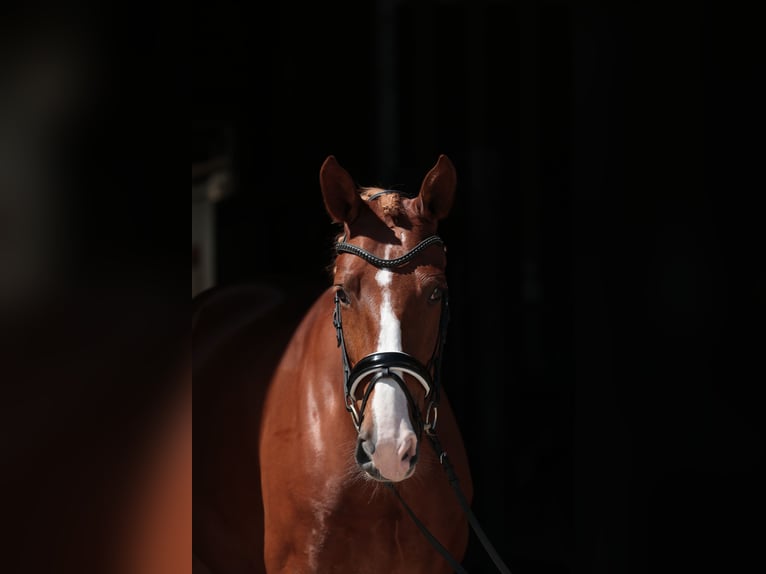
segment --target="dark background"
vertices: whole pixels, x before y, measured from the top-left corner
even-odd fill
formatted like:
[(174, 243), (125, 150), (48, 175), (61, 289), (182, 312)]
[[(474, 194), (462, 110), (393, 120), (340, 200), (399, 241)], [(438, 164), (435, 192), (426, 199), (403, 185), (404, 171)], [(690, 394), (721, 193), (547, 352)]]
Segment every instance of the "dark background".
[[(317, 176), (323, 160), (332, 153), (360, 185), (395, 185), (414, 192), (441, 152), (450, 156), (459, 174), (456, 205), (440, 231), (448, 245), (452, 316), (444, 366), (444, 383), (463, 429), (476, 485), (474, 510), (493, 544), (515, 574), (566, 572), (683, 572), (702, 567), (730, 570), (762, 559), (764, 496), (756, 477), (763, 466), (762, 406), (754, 394), (762, 382), (764, 275), (759, 213), (752, 202), (763, 190), (761, 23), (737, 4), (693, 3), (590, 4), (570, 2), (439, 1), (401, 2), (260, 3), (255, 7), (212, 3), (194, 8), (191, 62), (192, 163), (223, 154), (232, 156), (236, 191), (217, 205), (217, 284), (230, 285), (282, 278), (325, 286), (332, 227), (323, 207)], [(465, 564), (470, 572), (493, 572), (493, 566), (474, 537)]]
[(188, 44), (178, 39), (179, 14), (139, 3), (76, 1), (5, 3), (0, 7), (0, 462), (0, 550), (3, 572), (79, 574), (188, 573), (191, 569), (191, 338), (188, 309), (188, 238), (188, 216), (177, 192), (177, 165), (188, 138), (185, 79), (189, 66)]

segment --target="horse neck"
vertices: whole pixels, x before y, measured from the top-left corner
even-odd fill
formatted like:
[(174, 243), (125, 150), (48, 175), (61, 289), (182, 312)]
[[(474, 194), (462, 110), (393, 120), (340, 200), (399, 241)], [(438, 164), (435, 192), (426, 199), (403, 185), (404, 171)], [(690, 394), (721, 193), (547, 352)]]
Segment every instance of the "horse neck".
[[(333, 428), (347, 428), (343, 436), (352, 441), (356, 438), (351, 418), (344, 405), (342, 361), (333, 324), (334, 297), (332, 289), (328, 289), (316, 299), (296, 329), (272, 381), (272, 392), (280, 396), (294, 407), (288, 416), (293, 417), (296, 424), (306, 424), (307, 420), (323, 425), (329, 425)], [(323, 418), (315, 420), (320, 412)]]

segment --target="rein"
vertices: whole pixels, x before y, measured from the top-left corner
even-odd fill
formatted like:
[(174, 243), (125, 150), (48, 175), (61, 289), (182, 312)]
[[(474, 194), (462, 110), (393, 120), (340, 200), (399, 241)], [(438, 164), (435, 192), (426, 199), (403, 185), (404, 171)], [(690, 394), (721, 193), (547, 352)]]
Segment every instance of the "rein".
[[(463, 510), (480, 541), (500, 572), (510, 574), (508, 567), (504, 564), (478, 522), (462, 492), (455, 472), (436, 434), (436, 428), (442, 351), (445, 344), (449, 310), (446, 293), (443, 298), (437, 343), (427, 367), (412, 356), (402, 352), (383, 352), (370, 354), (362, 358), (351, 368), (343, 337), (340, 298), (336, 292), (333, 322), (336, 329), (337, 344), (341, 349), (344, 377), (344, 395), (345, 405), (357, 430), (361, 427), (368, 398), (377, 381), (384, 377), (392, 378), (402, 389), (410, 405), (420, 437), (424, 431), (434, 449)], [(359, 247), (345, 242), (345, 237), (335, 244), (336, 253), (349, 253), (360, 257), (375, 267), (388, 269), (403, 266), (431, 244), (443, 244), (442, 239), (435, 234), (422, 241), (407, 253), (395, 259), (383, 259)], [(468, 573), (417, 517), (391, 482), (384, 482), (385, 486), (393, 492), (425, 537), (453, 568), (459, 574)], [(420, 382), (426, 391), (425, 398), (430, 399), (424, 420), (400, 372), (408, 373)], [(361, 408), (357, 411), (355, 393), (359, 383), (372, 374), (372, 379), (362, 398)]]
[[(451, 464), (435, 433), (427, 433), (430, 442), (435, 451), (462, 508), (468, 519), (471, 526), (495, 565), (502, 574), (511, 574), (509, 569), (502, 560), (480, 525), (463, 494), (457, 477)], [(449, 553), (427, 529), (425, 525), (420, 521), (404, 500), (391, 482), (386, 482), (385, 484), (397, 497), (409, 515), (427, 539), (434, 547), (450, 564), (458, 574), (467, 574), (467, 572)]]

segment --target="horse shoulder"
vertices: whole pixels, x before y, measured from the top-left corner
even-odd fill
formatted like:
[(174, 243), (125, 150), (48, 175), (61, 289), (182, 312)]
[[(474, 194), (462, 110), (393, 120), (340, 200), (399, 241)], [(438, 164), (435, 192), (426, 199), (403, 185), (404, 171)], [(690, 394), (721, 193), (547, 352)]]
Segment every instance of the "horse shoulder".
[(263, 566), (263, 505), (260, 493), (260, 470), (257, 439), (266, 392), (270, 379), (307, 303), (305, 297), (277, 284), (259, 284), (214, 288), (193, 299), (192, 328), (194, 415), (193, 421), (194, 549), (196, 559), (217, 574), (244, 571), (258, 572)]

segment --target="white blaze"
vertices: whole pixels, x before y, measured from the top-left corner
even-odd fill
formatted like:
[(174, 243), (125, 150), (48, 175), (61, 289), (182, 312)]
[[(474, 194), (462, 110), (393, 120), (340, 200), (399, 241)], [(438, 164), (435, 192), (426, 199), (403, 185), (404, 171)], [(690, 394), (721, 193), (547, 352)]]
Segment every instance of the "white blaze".
[[(370, 407), (375, 421), (372, 440), (376, 448), (372, 458), (382, 475), (392, 480), (401, 480), (408, 465), (402, 463), (403, 453), (408, 449), (407, 445), (412, 443), (414, 435), (409, 419), (407, 399), (398, 384), (390, 378), (383, 378), (376, 384)], [(377, 344), (377, 352), (402, 351), (400, 321), (393, 311), (390, 288), (393, 277), (392, 270), (382, 269), (377, 272), (375, 277), (382, 293), (379, 322), (380, 328)], [(390, 245), (384, 257), (390, 258)]]
[[(400, 322), (393, 311), (391, 300), (390, 286), (391, 286), (393, 275), (392, 271), (388, 269), (380, 269), (376, 274), (375, 278), (382, 292), (382, 300), (380, 310), (380, 329), (377, 346), (377, 352), (397, 351), (401, 351), (401, 335)], [(385, 256), (388, 257), (388, 250)]]

